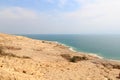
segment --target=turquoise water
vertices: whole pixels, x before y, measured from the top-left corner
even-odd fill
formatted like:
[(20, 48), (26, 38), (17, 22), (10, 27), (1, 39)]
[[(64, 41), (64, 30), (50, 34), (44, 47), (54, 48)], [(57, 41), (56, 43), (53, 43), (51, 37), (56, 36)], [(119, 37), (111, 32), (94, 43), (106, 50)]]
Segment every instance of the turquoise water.
[(43, 35), (39, 34), (28, 34), (26, 35), (22, 35), (25, 36), (30, 37), (30, 38), (43, 40), (56, 41), (71, 47), (77, 51), (87, 52), (88, 54), (91, 53), (96, 54), (105, 58), (109, 59), (120, 60), (120, 35), (56, 35), (58, 34), (54, 35), (42, 34)]

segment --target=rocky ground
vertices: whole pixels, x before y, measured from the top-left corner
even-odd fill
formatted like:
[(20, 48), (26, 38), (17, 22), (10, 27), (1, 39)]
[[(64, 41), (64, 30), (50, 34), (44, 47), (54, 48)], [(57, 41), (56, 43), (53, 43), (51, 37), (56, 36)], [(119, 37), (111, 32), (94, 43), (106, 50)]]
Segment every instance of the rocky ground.
[(69, 48), (57, 43), (53, 42), (38, 40), (36, 40), (20, 36), (17, 36), (5, 34), (0, 33), (0, 80), (120, 80), (120, 62), (111, 61), (98, 58), (98, 57), (82, 53), (83, 52), (74, 52), (69, 50)]

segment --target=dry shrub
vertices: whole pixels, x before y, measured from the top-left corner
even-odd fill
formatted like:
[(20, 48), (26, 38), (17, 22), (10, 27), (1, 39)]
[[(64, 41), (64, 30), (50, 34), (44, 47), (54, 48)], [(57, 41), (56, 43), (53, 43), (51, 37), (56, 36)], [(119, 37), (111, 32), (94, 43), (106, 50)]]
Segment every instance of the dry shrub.
[(5, 51), (4, 53), (4, 49), (3, 46), (0, 46), (0, 55), (4, 55)]
[[(13, 57), (26, 59), (30, 59), (30, 57), (26, 56), (21, 57), (11, 53), (8, 53), (4, 52), (4, 48), (7, 48), (2, 46), (0, 46), (0, 57), (6, 56)], [(8, 48), (10, 49), (19, 50), (21, 49), (19, 48), (7, 47)]]
[(42, 51), (42, 49), (32, 49), (35, 51)]
[(3, 49), (1, 45), (0, 48), (0, 54), (3, 53)]
[(5, 46), (6, 49), (15, 50), (21, 50), (21, 48), (10, 46)]
[(69, 54), (61, 54), (62, 57), (67, 60), (70, 61), (71, 57)]
[(88, 58), (84, 56), (73, 56), (70, 60), (71, 62), (75, 62), (79, 61), (88, 60)]
[(27, 56), (23, 56), (22, 58), (27, 59), (31, 59), (31, 58)]
[(86, 60), (87, 60), (89, 59), (85, 56), (72, 56), (71, 58), (70, 54), (62, 54), (61, 56), (65, 59), (69, 61), (70, 62), (76, 62)]
[(45, 43), (44, 39), (42, 42), (43, 43)]

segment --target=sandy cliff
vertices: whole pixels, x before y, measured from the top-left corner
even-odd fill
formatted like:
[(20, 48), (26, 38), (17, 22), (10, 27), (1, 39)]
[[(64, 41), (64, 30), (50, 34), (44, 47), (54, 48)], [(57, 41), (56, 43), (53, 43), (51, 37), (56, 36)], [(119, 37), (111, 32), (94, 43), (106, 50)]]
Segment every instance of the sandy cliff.
[(73, 52), (68, 49), (68, 47), (66, 47), (60, 44), (53, 42), (36, 40), (20, 36), (13, 36), (15, 35), (2, 34), (1, 32), (0, 37), (0, 80), (120, 80), (120, 74), (119, 76), (120, 70), (120, 63), (118, 62), (110, 61), (101, 59), (97, 57), (81, 53)]

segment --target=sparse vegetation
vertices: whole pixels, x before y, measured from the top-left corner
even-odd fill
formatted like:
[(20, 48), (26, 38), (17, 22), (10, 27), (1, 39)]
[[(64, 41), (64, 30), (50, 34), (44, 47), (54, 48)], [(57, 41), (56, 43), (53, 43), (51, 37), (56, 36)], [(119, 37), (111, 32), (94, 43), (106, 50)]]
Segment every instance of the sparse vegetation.
[(73, 56), (70, 60), (70, 62), (75, 62), (84, 60), (88, 60), (88, 58), (84, 56)]
[(35, 51), (42, 51), (42, 49), (32, 49)]
[(70, 61), (71, 57), (69, 54), (61, 54), (62, 57), (67, 60)]
[(31, 58), (27, 56), (23, 56), (22, 58), (27, 59), (31, 59)]
[(109, 63), (105, 62), (107, 63), (103, 63), (101, 62), (102, 65), (107, 68), (112, 67), (110, 68), (116, 69), (120, 69), (120, 64)]
[(45, 43), (45, 41), (42, 41), (42, 43)]
[(5, 54), (4, 49), (1, 45), (0, 48), (0, 56), (6, 56), (15, 57), (19, 57), (11, 53), (6, 53)]
[(13, 50), (21, 50), (21, 48), (17, 47), (9, 46), (5, 46), (6, 49)]
[(115, 78), (120, 79), (120, 72), (119, 75)]
[(23, 70), (23, 73), (25, 73), (27, 72)]
[(3, 53), (3, 49), (0, 45), (0, 54), (2, 54)]
[(5, 52), (4, 51), (2, 46), (0, 46), (0, 56), (3, 55), (7, 55), (3, 53)]
[[(30, 57), (26, 56), (21, 57), (11, 53), (8, 53), (4, 52), (4, 47), (0, 46), (0, 57), (6, 56), (13, 57), (26, 59), (30, 59)], [(13, 49), (13, 48), (12, 47), (12, 49)], [(15, 48), (14, 47), (14, 49), (15, 49)]]
[(88, 60), (89, 59), (85, 56), (72, 56), (72, 57), (68, 54), (62, 54), (61, 56), (65, 59), (71, 62), (75, 62), (84, 60)]

